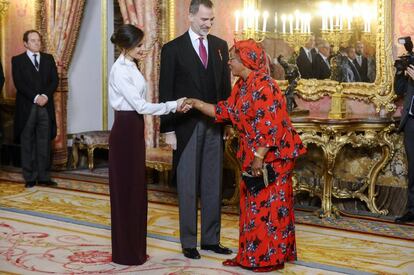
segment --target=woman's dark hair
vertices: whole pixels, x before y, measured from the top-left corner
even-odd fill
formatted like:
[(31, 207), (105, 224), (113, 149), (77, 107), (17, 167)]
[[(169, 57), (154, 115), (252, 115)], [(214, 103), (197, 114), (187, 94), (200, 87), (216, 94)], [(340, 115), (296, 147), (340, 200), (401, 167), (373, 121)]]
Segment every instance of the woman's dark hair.
[(130, 49), (136, 46), (142, 41), (144, 36), (144, 32), (140, 29), (130, 24), (125, 24), (121, 26), (112, 34), (112, 35), (110, 39), (112, 43), (119, 47), (123, 49)]

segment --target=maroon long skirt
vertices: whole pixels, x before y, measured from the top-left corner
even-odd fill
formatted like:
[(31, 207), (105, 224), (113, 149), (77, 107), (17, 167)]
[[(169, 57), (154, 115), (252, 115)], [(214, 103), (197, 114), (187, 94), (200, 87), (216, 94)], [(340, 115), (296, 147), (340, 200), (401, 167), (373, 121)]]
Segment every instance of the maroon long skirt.
[(109, 177), (111, 212), (112, 259), (114, 263), (126, 265), (142, 265), (146, 260), (147, 211), (147, 187), (145, 179), (145, 154), (144, 123), (143, 116), (133, 111), (117, 111), (115, 115), (115, 120), (111, 132), (109, 140)]

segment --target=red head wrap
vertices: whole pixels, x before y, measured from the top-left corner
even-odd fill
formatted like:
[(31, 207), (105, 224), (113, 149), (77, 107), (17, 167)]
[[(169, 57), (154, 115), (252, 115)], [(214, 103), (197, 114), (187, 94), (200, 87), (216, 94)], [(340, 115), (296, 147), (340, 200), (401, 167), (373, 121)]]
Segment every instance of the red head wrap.
[(247, 40), (235, 41), (234, 47), (236, 51), (239, 55), (242, 62), (244, 66), (254, 71), (267, 72), (267, 63), (266, 54), (262, 46), (258, 43), (252, 39)]

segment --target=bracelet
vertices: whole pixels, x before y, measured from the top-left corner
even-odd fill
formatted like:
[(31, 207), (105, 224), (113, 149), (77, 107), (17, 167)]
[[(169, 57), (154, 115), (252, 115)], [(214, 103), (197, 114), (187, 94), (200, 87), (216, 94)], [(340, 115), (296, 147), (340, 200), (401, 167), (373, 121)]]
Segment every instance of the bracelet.
[(264, 159), (264, 156), (259, 154), (260, 153), (254, 152), (254, 156), (262, 160)]

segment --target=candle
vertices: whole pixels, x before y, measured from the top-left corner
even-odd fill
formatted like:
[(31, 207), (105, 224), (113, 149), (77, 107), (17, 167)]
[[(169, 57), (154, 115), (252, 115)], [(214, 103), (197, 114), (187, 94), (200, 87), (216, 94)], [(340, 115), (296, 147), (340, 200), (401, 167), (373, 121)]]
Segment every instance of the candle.
[(347, 21), (348, 26), (348, 30), (351, 30), (352, 20), (352, 15), (348, 14)]
[(330, 14), (329, 16), (330, 26), (330, 30), (333, 31), (333, 14)]
[(289, 29), (291, 34), (293, 34), (293, 16), (290, 14), (288, 18), (289, 22)]
[(342, 5), (338, 4), (337, 3), (335, 8), (336, 16), (336, 27), (338, 28), (340, 27), (340, 23), (342, 14), (342, 11), (344, 7)]
[(260, 14), (258, 10), (255, 10), (254, 17), (255, 19), (254, 24), (254, 28), (257, 32), (258, 30), (258, 23)]
[(267, 19), (268, 19), (269, 14), (266, 10), (263, 14), (263, 30), (261, 31), (266, 32)]
[(304, 16), (303, 13), (300, 17), (300, 32), (303, 33), (304, 31), (304, 27), (305, 26), (304, 22), (305, 24), (304, 20)]
[(368, 20), (367, 25), (368, 23), (368, 30), (366, 31), (371, 32), (371, 20), (372, 16), (371, 18), (372, 14), (369, 14)]
[(274, 32), (277, 32), (277, 25), (278, 21), (277, 12), (275, 12), (274, 23), (275, 28), (274, 26)]
[(238, 32), (239, 26), (239, 20), (240, 12), (237, 10), (236, 9), (235, 16), (235, 32)]
[(327, 28), (327, 17), (326, 15), (322, 15), (322, 31), (326, 30)]
[(297, 10), (295, 10), (295, 30), (298, 31), (299, 29), (299, 28), (300, 12)]
[(367, 21), (367, 16), (365, 15), (363, 16), (364, 26), (364, 30), (362, 31), (367, 32), (368, 27), (367, 26), (368, 24), (367, 23), (368, 19)]
[(282, 20), (282, 33), (285, 34), (286, 32), (286, 15), (283, 14), (281, 18)]
[(247, 16), (247, 11), (248, 10), (244, 9), (243, 14), (243, 30), (247, 30), (247, 25), (248, 27), (247, 23), (248, 19), (247, 21), (248, 17)]

